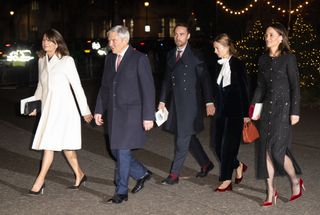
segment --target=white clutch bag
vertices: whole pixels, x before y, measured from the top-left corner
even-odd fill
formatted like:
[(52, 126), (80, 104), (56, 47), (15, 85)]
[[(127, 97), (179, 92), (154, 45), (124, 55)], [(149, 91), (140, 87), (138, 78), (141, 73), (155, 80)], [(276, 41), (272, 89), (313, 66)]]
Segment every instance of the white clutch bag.
[(256, 120), (258, 116), (261, 116), (261, 113), (263, 104), (261, 103), (255, 103), (254, 110), (252, 115), (252, 119), (255, 120)]

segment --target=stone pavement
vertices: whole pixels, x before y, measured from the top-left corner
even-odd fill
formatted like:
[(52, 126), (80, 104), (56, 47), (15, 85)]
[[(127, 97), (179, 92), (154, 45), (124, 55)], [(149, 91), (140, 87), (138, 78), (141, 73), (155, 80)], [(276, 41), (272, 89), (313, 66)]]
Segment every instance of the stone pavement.
[[(86, 186), (77, 191), (65, 189), (74, 182), (74, 176), (62, 153), (57, 152), (51, 169), (46, 180), (46, 186), (44, 196), (30, 197), (26, 194), (31, 187), (39, 169), (41, 153), (30, 150), (36, 119), (16, 115), (17, 101), (32, 94), (34, 88), (25, 88), (23, 89), (0, 89), (0, 214), (93, 214), (154, 214), (183, 215), (194, 214), (198, 215), (207, 214), (319, 214), (320, 207), (318, 203), (320, 194), (319, 183), (320, 172), (319, 119), (318, 110), (306, 109), (302, 111), (301, 122), (294, 129), (294, 137), (293, 152), (303, 170), (303, 177), (306, 188), (303, 197), (292, 203), (287, 201), (291, 194), (289, 182), (287, 177), (276, 177), (276, 186), (280, 196), (275, 207), (265, 208), (260, 206), (265, 197), (265, 186), (264, 181), (255, 179), (255, 144), (241, 145), (238, 158), (249, 166), (241, 185), (234, 185), (233, 192), (217, 193), (212, 191), (218, 184), (219, 165), (209, 146), (209, 119), (206, 119), (206, 130), (200, 134), (199, 138), (208, 154), (215, 164), (215, 169), (205, 178), (199, 179), (194, 177), (199, 168), (189, 154), (179, 184), (172, 186), (161, 185), (160, 181), (167, 176), (173, 154), (173, 136), (156, 127), (148, 135), (148, 141), (144, 150), (138, 150), (134, 152), (137, 158), (141, 161), (154, 173), (152, 179), (145, 184), (145, 188), (140, 192), (136, 194), (129, 193), (129, 201), (119, 205), (112, 205), (104, 204), (103, 200), (112, 196), (114, 189), (113, 179), (114, 173), (114, 162), (109, 156), (107, 151), (102, 128), (83, 124), (83, 149), (79, 151), (78, 155), (81, 166), (89, 177)], [(95, 98), (96, 88), (92, 84), (84, 85), (91, 107)], [(130, 180), (130, 187), (134, 187), (135, 181)]]

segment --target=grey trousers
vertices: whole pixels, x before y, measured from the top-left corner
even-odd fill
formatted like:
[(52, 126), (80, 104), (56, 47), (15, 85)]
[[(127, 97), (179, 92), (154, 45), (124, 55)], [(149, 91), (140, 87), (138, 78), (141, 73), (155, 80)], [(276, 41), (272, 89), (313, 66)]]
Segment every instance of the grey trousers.
[(180, 136), (178, 135), (174, 138), (176, 138), (175, 144), (175, 153), (173, 162), (171, 167), (171, 171), (169, 172), (179, 175), (185, 161), (188, 151), (190, 151), (190, 152), (200, 166), (200, 167), (204, 167), (210, 163), (210, 161), (201, 144), (196, 135), (192, 135)]

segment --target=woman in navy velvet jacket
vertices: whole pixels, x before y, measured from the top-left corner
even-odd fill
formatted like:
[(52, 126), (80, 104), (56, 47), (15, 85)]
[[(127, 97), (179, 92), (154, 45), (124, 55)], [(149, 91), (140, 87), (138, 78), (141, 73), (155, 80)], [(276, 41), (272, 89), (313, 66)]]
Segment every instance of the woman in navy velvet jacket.
[(222, 34), (217, 36), (213, 44), (215, 52), (220, 59), (216, 68), (216, 75), (214, 79), (215, 85), (215, 94), (216, 116), (212, 126), (214, 135), (213, 136), (213, 140), (214, 148), (220, 162), (220, 175), (219, 179), (223, 183), (214, 191), (221, 192), (232, 190), (232, 174), (234, 169), (236, 169), (236, 174), (235, 183), (237, 184), (241, 182), (243, 174), (246, 171), (247, 167), (244, 163), (238, 161), (237, 157), (242, 135), (243, 123), (249, 121), (248, 114), (249, 103), (247, 78), (245, 64), (235, 56), (236, 52), (233, 44), (230, 38), (227, 34)]

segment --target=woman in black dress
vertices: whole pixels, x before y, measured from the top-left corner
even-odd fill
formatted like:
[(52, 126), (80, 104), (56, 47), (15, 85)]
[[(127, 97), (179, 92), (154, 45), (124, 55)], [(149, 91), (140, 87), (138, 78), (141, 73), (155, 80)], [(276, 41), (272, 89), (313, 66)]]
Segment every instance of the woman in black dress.
[(247, 79), (245, 64), (235, 56), (236, 52), (233, 43), (227, 34), (222, 34), (217, 36), (213, 44), (216, 53), (219, 58), (216, 73), (218, 76), (214, 79), (216, 83), (215, 88), (216, 115), (213, 128), (214, 137), (213, 140), (215, 151), (220, 162), (220, 175), (219, 180), (223, 182), (219, 187), (214, 190), (217, 192), (223, 192), (228, 190), (232, 190), (232, 184), (231, 180), (233, 171), (236, 169), (236, 174), (235, 183), (237, 184), (241, 182), (243, 173), (247, 169), (246, 165), (238, 161), (237, 157), (241, 140), (243, 126), (244, 122), (250, 121), (248, 114), (249, 105)]
[(258, 84), (254, 94), (253, 103), (262, 103), (263, 107), (260, 115), (252, 120), (260, 120), (260, 135), (258, 161), (258, 178), (262, 178), (267, 179), (267, 196), (263, 206), (270, 206), (276, 203), (278, 195), (273, 183), (274, 175), (283, 175), (287, 174), (290, 178), (292, 190), (292, 194), (290, 202), (302, 196), (303, 180), (296, 175), (302, 173), (290, 150), (292, 139), (292, 133), (291, 126), (296, 124), (299, 120), (300, 90), (299, 87), (299, 76), (296, 59), (294, 55), (290, 54), (290, 50), (286, 28), (282, 24), (276, 23), (271, 25), (266, 29), (265, 40), (267, 53), (260, 57), (259, 62)]

